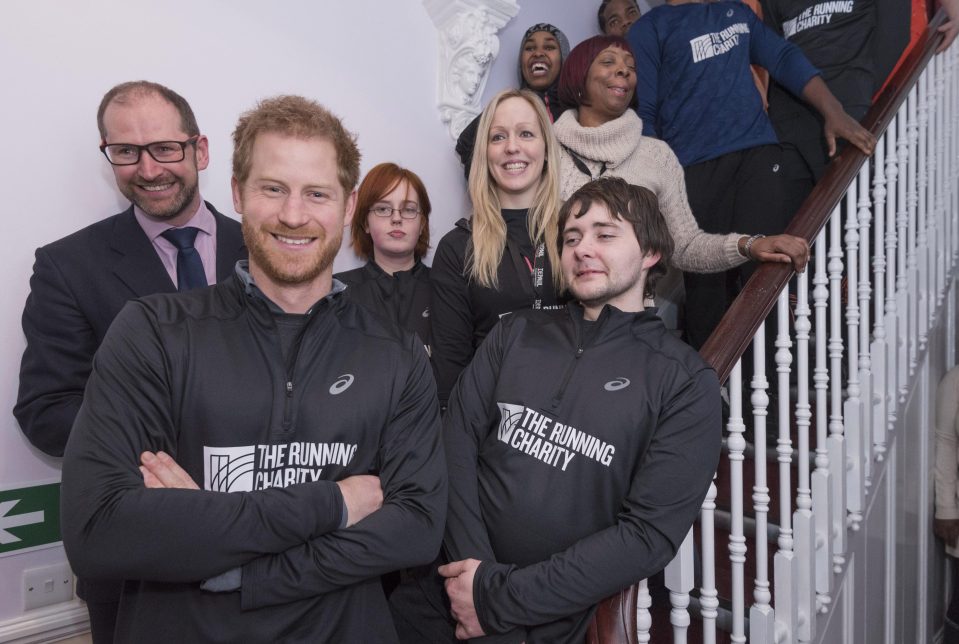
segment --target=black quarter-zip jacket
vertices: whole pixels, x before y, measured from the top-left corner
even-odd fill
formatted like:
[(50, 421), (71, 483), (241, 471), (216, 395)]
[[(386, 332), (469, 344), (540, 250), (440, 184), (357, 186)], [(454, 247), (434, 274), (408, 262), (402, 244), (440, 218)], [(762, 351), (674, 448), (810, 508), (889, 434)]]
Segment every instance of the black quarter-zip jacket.
[(444, 424), (444, 438), (450, 475), (450, 505), (444, 547), (450, 561), (473, 557), (482, 561), (474, 579), (474, 604), (486, 634), (515, 633), (517, 642), (583, 642), (593, 606), (603, 598), (662, 569), (674, 555), (696, 517), (718, 462), (721, 438), (719, 385), (715, 374), (693, 349), (671, 336), (653, 312), (625, 313), (607, 305), (596, 322), (585, 322), (580, 306), (571, 303), (564, 311), (516, 312), (493, 329), (454, 389)]
[[(393, 642), (396, 638), (378, 575), (431, 561), (438, 549), (445, 515), (446, 481), (434, 384), (422, 342), (338, 294), (326, 297), (313, 308), (284, 361), (274, 314), (234, 276), (224, 283), (185, 294), (151, 296), (128, 304), (116, 319), (96, 357), (84, 401), (69, 441), (63, 465), (62, 522), (64, 544), (73, 568), (82, 576), (127, 579), (117, 630), (118, 642)], [(383, 507), (355, 525), (340, 530), (344, 502), (335, 481), (353, 474), (378, 473), (384, 493)], [(137, 467), (141, 451), (168, 451), (203, 490), (146, 489)], [(242, 566), (241, 592), (214, 593), (201, 590), (199, 582)]]
[(430, 268), (418, 260), (410, 270), (396, 272), (392, 275), (388, 274), (371, 259), (362, 267), (334, 275), (347, 286), (346, 296), (353, 299), (370, 310), (386, 317), (408, 331), (415, 332), (428, 348), (431, 343), (430, 307), (431, 291), (429, 278)]
[[(503, 209), (502, 213), (507, 229), (505, 248), (497, 270), (498, 289), (483, 287), (469, 276), (468, 258), (472, 252), (471, 220), (461, 219), (439, 242), (433, 260), (430, 276), (432, 291), (431, 311), (432, 321), (432, 359), (440, 403), (445, 406), (456, 379), (469, 363), (479, 345), (501, 317), (514, 311), (531, 309), (536, 296), (532, 285), (531, 272), (525, 261), (533, 262), (534, 249), (528, 229), (528, 209)], [(560, 300), (555, 292), (549, 258), (547, 253), (543, 259), (542, 308), (555, 308)]]

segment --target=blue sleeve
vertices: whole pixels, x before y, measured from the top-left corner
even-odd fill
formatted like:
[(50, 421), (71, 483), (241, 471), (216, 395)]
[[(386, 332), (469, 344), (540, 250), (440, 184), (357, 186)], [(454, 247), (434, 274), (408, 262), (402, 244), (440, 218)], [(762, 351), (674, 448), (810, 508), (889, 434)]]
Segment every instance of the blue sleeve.
[(747, 16), (750, 33), (750, 59), (753, 64), (757, 64), (768, 70), (772, 78), (784, 86), (797, 97), (802, 97), (803, 89), (812, 78), (820, 73), (805, 56), (798, 46), (788, 42), (767, 26), (747, 7), (743, 12)]
[(660, 137), (657, 128), (659, 97), (658, 92), (658, 78), (661, 65), (661, 58), (659, 38), (654, 22), (647, 17), (639, 20), (632, 26), (627, 35), (627, 39), (635, 57), (637, 82), (636, 91), (638, 106), (637, 111), (643, 123), (643, 134), (647, 136)]

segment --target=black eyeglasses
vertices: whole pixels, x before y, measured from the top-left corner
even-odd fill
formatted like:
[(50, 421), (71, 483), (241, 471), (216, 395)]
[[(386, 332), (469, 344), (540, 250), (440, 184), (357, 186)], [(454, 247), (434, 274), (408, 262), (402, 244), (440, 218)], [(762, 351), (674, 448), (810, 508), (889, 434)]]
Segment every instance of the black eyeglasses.
[(376, 216), (386, 218), (391, 217), (394, 211), (398, 212), (403, 219), (415, 219), (421, 212), (418, 206), (410, 204), (406, 205), (401, 208), (396, 208), (386, 205), (381, 204), (371, 208), (369, 212)]
[(154, 160), (160, 163), (174, 163), (182, 161), (185, 157), (186, 145), (195, 144), (200, 135), (195, 135), (184, 141), (160, 141), (142, 145), (123, 143), (109, 144), (103, 143), (99, 147), (110, 163), (118, 166), (133, 165), (139, 162), (141, 155), (141, 151), (145, 150)]

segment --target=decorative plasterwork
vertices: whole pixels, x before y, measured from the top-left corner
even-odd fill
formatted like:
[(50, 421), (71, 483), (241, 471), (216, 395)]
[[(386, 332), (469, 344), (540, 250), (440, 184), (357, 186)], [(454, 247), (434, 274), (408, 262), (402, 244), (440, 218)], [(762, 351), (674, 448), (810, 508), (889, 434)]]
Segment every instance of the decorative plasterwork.
[(438, 105), (441, 117), (454, 140), (482, 109), (481, 100), (492, 63), (499, 51), (498, 31), (520, 10), (517, 0), (424, 0), (423, 4), (439, 32)]

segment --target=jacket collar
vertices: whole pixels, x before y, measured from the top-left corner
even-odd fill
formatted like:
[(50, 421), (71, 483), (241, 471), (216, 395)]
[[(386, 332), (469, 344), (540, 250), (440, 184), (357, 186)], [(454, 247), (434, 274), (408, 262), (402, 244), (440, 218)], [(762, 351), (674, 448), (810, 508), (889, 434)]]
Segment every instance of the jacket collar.
[[(238, 260), (235, 265), (235, 276), (241, 287), (245, 298), (261, 302), (272, 314), (281, 315), (287, 314), (278, 305), (268, 298), (256, 284), (249, 270), (249, 260)], [(335, 296), (347, 289), (346, 284), (333, 277), (331, 291), (319, 300), (305, 313), (308, 317), (316, 310), (318, 305), (326, 301), (332, 301)]]
[[(638, 337), (655, 330), (665, 330), (664, 326), (655, 307), (648, 307), (639, 312), (625, 312), (607, 303), (602, 309), (596, 321), (591, 323), (596, 325), (595, 330), (594, 341), (607, 337), (618, 330), (627, 327), (634, 336)], [(578, 302), (572, 301), (567, 304), (567, 309), (577, 329), (582, 331), (588, 323), (584, 317), (585, 310)]]
[(116, 219), (109, 242), (111, 250), (118, 256), (113, 268), (113, 273), (139, 297), (154, 293), (176, 292), (176, 286), (170, 278), (149, 239), (137, 222), (131, 206)]

